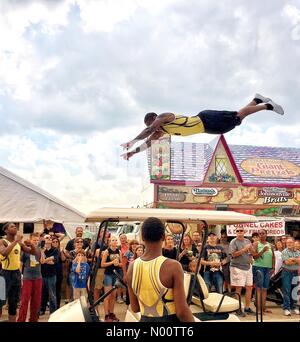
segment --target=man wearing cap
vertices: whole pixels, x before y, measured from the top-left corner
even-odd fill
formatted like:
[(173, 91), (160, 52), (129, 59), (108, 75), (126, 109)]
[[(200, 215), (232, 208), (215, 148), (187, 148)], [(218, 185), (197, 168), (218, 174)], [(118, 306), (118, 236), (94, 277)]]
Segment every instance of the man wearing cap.
[(245, 299), (245, 307), (244, 312), (237, 312), (237, 314), (244, 317), (246, 313), (252, 315), (256, 313), (250, 308), (250, 303), (252, 291), (253, 282), (252, 263), (252, 246), (251, 241), (244, 237), (244, 228), (239, 226), (236, 230), (236, 237), (230, 242), (229, 249), (229, 255), (231, 256), (230, 269), (230, 273), (231, 285), (235, 288), (237, 293), (241, 294), (242, 289), (244, 286), (246, 290)]
[(209, 236), (209, 242), (204, 246), (203, 255), (201, 260), (201, 264), (204, 265), (204, 280), (210, 292), (212, 285), (213, 285), (217, 293), (223, 293), (223, 287), (224, 279), (222, 271), (222, 265), (226, 260), (226, 254), (223, 247), (221, 245), (217, 245), (217, 237), (215, 233), (211, 232), (208, 236)]

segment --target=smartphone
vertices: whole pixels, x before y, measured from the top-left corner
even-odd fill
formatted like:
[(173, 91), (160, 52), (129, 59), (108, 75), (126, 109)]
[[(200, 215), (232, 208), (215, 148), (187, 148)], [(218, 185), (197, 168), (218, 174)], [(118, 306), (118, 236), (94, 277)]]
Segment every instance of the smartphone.
[(45, 244), (45, 240), (42, 240), (40, 244), (40, 247), (43, 248), (44, 248)]

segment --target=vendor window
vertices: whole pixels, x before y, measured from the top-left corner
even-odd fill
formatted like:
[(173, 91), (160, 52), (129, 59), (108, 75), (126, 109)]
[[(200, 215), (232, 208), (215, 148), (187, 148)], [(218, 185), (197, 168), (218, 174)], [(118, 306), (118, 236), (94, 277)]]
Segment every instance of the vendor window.
[(282, 206), (280, 211), (279, 214), (281, 215), (288, 216), (293, 214), (293, 207), (291, 206)]
[(227, 211), (228, 210), (228, 206), (226, 205), (217, 205), (215, 206), (216, 210), (221, 211)]

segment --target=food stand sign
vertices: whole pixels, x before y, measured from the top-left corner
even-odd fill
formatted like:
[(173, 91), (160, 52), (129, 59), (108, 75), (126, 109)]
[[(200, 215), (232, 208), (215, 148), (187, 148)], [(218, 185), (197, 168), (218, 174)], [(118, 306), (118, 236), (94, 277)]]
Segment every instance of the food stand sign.
[(218, 190), (215, 188), (193, 188), (192, 190), (192, 194), (195, 196), (216, 196), (218, 194)]
[(288, 200), (293, 198), (294, 194), (293, 191), (281, 188), (271, 187), (269, 188), (263, 188), (258, 190), (258, 197), (264, 199), (264, 204), (277, 203), (283, 203), (288, 202)]
[(246, 172), (255, 176), (261, 177), (272, 178), (290, 178), (298, 176), (300, 173), (300, 167), (293, 163), (286, 160), (275, 159), (267, 158), (251, 158), (244, 160), (241, 164), (241, 168), (246, 171)]
[(175, 202), (184, 202), (186, 199), (186, 193), (188, 192), (178, 190), (175, 188), (165, 187), (159, 186), (158, 191), (158, 197), (160, 201)]
[(236, 229), (241, 227), (244, 228), (245, 234), (245, 236), (251, 236), (254, 232), (258, 232), (261, 229), (265, 229), (267, 232), (267, 236), (280, 236), (285, 235), (285, 223), (284, 219), (280, 220), (266, 221), (251, 223), (240, 224), (228, 225), (226, 227), (228, 236), (236, 236)]

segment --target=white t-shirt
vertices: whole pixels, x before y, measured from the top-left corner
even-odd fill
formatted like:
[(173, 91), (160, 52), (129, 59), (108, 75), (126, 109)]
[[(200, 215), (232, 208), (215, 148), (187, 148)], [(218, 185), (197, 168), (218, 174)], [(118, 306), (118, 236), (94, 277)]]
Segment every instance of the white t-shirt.
[(281, 252), (277, 250), (278, 251), (274, 251), (275, 257), (275, 268), (274, 275), (278, 273), (278, 272), (282, 266), (282, 252)]

